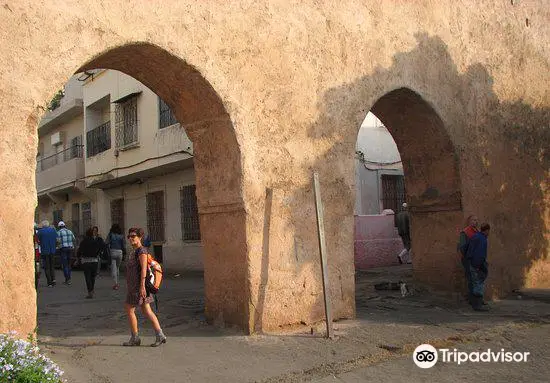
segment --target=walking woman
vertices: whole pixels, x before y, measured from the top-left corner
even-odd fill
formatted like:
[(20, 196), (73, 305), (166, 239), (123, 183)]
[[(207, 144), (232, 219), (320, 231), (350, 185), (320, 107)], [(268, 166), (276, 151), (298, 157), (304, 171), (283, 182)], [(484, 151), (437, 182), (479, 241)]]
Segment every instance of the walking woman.
[(161, 328), (158, 319), (149, 304), (153, 302), (153, 298), (146, 290), (145, 285), (145, 281), (147, 269), (147, 250), (142, 244), (142, 239), (144, 235), (143, 229), (139, 228), (130, 228), (128, 232), (128, 239), (134, 250), (134, 254), (129, 256), (126, 266), (127, 294), (125, 307), (131, 332), (131, 336), (129, 341), (122, 344), (125, 346), (139, 346), (141, 342), (138, 331), (138, 325), (135, 310), (138, 305), (141, 309), (142, 313), (151, 321), (156, 334), (156, 340), (150, 347), (157, 347), (166, 342), (166, 337)]
[(107, 237), (107, 244), (110, 250), (111, 268), (111, 272), (113, 279), (114, 283), (113, 287), (114, 291), (119, 289), (119, 268), (124, 256), (126, 252), (126, 243), (120, 227), (118, 224), (113, 224)]
[(94, 288), (98, 265), (98, 254), (100, 249), (98, 243), (93, 236), (93, 229), (89, 228), (86, 232), (85, 238), (81, 242), (77, 252), (78, 262), (81, 264), (85, 277), (88, 294), (85, 298), (90, 299), (94, 297)]

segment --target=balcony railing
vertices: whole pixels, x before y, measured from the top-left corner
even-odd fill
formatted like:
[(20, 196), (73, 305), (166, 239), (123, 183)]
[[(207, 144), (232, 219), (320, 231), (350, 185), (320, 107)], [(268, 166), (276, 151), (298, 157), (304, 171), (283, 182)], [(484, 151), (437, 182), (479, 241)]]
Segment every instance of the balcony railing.
[(59, 164), (70, 160), (76, 158), (82, 158), (83, 152), (83, 145), (74, 145), (59, 152), (43, 157), (37, 159), (37, 171), (43, 171), (47, 169), (51, 168)]
[(88, 158), (96, 155), (111, 148), (111, 125), (109, 121), (87, 132), (86, 136), (87, 152), (87, 156)]

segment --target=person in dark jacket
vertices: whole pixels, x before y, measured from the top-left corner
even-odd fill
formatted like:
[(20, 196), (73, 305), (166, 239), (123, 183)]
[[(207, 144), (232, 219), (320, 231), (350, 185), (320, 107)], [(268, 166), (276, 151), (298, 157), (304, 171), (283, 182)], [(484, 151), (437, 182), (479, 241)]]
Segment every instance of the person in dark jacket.
[(55, 277), (54, 262), (54, 256), (56, 252), (57, 237), (57, 233), (55, 229), (51, 227), (49, 221), (46, 220), (42, 222), (42, 228), (38, 230), (37, 235), (40, 245), (42, 261), (45, 272), (48, 287), (54, 287), (56, 283)]
[(466, 220), (466, 224), (464, 228), (460, 231), (459, 238), (459, 242), (457, 246), (461, 256), (461, 262), (464, 269), (467, 286), (468, 295), (467, 298), (470, 303), (472, 299), (472, 287), (470, 267), (470, 263), (466, 256), (467, 246), (470, 240), (475, 234), (479, 232), (479, 221), (476, 215), (470, 215)]
[(85, 298), (89, 299), (93, 298), (94, 294), (95, 279), (96, 279), (98, 264), (98, 256), (100, 249), (99, 243), (93, 238), (93, 228), (89, 228), (86, 232), (85, 238), (81, 242), (77, 252), (78, 261), (82, 266), (85, 277), (88, 294)]
[(403, 210), (396, 215), (395, 220), (398, 231), (398, 233), (401, 238), (403, 243), (404, 249), (398, 256), (399, 263), (411, 263), (412, 260), (411, 253), (410, 220), (408, 211), (407, 210), (407, 204), (403, 202)]
[(483, 300), (485, 281), (488, 275), (487, 251), (488, 247), (488, 238), (490, 230), (490, 225), (486, 223), (481, 225), (480, 231), (474, 234), (467, 244), (466, 257), (470, 264), (470, 277), (472, 285), (472, 298), (471, 303), (474, 310), (479, 311), (485, 311), (488, 309), (483, 304)]

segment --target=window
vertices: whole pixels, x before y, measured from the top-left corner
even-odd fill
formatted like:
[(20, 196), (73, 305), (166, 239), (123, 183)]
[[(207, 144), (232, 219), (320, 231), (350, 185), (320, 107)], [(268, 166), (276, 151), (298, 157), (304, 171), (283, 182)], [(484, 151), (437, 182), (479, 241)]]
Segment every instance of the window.
[(83, 234), (81, 231), (80, 224), (80, 204), (78, 203), (74, 203), (73, 205), (72, 203), (71, 216), (72, 220), (71, 221), (71, 226), (70, 228), (76, 236)]
[(116, 199), (111, 201), (110, 205), (111, 217), (111, 225), (118, 224), (124, 233), (124, 200), (125, 199), (121, 198), (120, 199)]
[(397, 213), (403, 210), (402, 204), (405, 202), (405, 198), (404, 175), (382, 175), (382, 201), (383, 209), (392, 209), (396, 213)]
[(181, 226), (183, 238), (184, 241), (197, 241), (201, 240), (199, 221), (198, 209), (196, 195), (196, 185), (190, 185), (188, 186), (183, 186), (180, 192), (181, 222)]
[(109, 121), (87, 132), (86, 134), (87, 158), (94, 156), (111, 148), (111, 134), (110, 121)]
[(159, 97), (159, 129), (161, 129), (175, 124), (178, 123), (175, 116), (169, 106)]
[(53, 223), (56, 227), (58, 223), (58, 222), (63, 220), (63, 211), (61, 210), (54, 210), (53, 213)]
[(82, 229), (84, 232), (88, 230), (92, 225), (92, 217), (91, 206), (91, 202), (85, 202), (87, 203), (82, 203)]
[(164, 191), (159, 191), (155, 192), (146, 194), (146, 204), (147, 226), (148, 233), (151, 241), (164, 241)]
[(133, 96), (116, 104), (115, 113), (115, 127), (116, 147), (121, 148), (138, 142), (138, 127), (137, 104), (137, 96)]
[(70, 147), (66, 150), (64, 152), (64, 161), (66, 161), (70, 160), (74, 158), (81, 158), (82, 156), (82, 137), (81, 135), (71, 139), (71, 143)]

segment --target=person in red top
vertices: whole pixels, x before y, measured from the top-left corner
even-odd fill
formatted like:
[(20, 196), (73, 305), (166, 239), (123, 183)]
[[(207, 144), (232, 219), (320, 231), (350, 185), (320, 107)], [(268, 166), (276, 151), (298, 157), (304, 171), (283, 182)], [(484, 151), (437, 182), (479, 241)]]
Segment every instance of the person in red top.
[(470, 240), (479, 230), (479, 221), (478, 217), (474, 215), (470, 215), (466, 220), (466, 226), (461, 231), (459, 236), (459, 240), (458, 249), (461, 255), (461, 262), (464, 268), (467, 283), (468, 293), (468, 301), (471, 302), (473, 295), (473, 287), (471, 279), (470, 265), (470, 261), (466, 258), (467, 247)]

